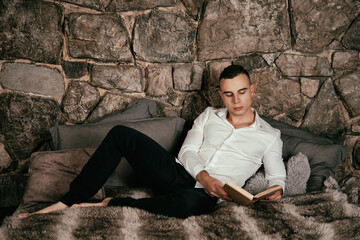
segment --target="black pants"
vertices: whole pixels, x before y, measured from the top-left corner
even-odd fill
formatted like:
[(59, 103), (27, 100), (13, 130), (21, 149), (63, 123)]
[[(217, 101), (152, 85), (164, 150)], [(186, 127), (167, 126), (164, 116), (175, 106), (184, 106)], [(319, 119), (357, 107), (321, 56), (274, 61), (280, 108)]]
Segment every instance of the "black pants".
[(153, 213), (174, 217), (185, 218), (189, 216), (208, 213), (214, 209), (217, 199), (210, 196), (202, 189), (198, 189), (194, 188), (195, 180), (180, 164), (176, 163), (175, 158), (152, 139), (145, 135), (133, 129), (120, 125), (113, 128), (107, 135), (101, 144), (79, 174), (73, 181), (70, 186), (70, 190), (60, 201), (69, 206), (75, 203), (80, 203), (85, 201), (96, 193), (104, 184), (113, 172), (119, 163), (121, 158), (125, 157), (134, 170), (144, 183), (156, 193), (154, 197), (138, 199), (128, 198), (115, 198), (110, 201), (108, 205), (115, 205), (135, 207), (146, 210)]

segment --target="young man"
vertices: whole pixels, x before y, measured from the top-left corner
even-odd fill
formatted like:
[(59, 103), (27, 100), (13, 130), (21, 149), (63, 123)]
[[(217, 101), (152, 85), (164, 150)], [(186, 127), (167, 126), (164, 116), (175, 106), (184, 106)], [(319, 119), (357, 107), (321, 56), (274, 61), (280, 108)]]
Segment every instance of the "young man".
[[(282, 158), (282, 142), (280, 138), (280, 131), (273, 128), (263, 120), (251, 106), (255, 88), (251, 83), (248, 72), (242, 67), (238, 65), (232, 65), (223, 70), (220, 76), (220, 88), (219, 93), (226, 107), (222, 109), (216, 109), (209, 107), (196, 119), (184, 142), (177, 159), (170, 154), (154, 141), (145, 135), (132, 129), (122, 126), (116, 126), (111, 130), (80, 173), (71, 184), (69, 192), (57, 203), (32, 214), (20, 214), (20, 219), (34, 214), (45, 213), (64, 209), (72, 206), (77, 207), (100, 206), (128, 206), (143, 209), (153, 213), (182, 218), (211, 212), (214, 208), (219, 199), (232, 201), (223, 188), (224, 184), (230, 180), (241, 186), (264, 164), (266, 177), (269, 181), (269, 187), (280, 185), (284, 190), (285, 184), (285, 170)], [(142, 178), (143, 182), (157, 194), (153, 197), (138, 199), (128, 198), (107, 198), (99, 203), (82, 203), (92, 196), (101, 188), (118, 164), (121, 157), (125, 157)], [(282, 191), (278, 191), (266, 199), (272, 201), (281, 199)]]

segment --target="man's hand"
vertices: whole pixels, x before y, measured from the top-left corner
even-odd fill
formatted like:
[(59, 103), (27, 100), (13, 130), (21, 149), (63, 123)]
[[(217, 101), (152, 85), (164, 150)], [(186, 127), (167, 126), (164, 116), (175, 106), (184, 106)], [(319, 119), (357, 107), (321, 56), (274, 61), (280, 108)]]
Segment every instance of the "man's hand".
[[(276, 201), (281, 199), (282, 197), (282, 190), (279, 190), (277, 191), (273, 194), (269, 196), (264, 199), (260, 200), (263, 201)], [(267, 188), (270, 189), (274, 187), (276, 186), (274, 186), (272, 187)]]
[(205, 189), (211, 196), (221, 198), (221, 199), (231, 201), (231, 199), (225, 191), (223, 190), (224, 184), (220, 181), (212, 177), (204, 170), (202, 170), (197, 174), (196, 179)]

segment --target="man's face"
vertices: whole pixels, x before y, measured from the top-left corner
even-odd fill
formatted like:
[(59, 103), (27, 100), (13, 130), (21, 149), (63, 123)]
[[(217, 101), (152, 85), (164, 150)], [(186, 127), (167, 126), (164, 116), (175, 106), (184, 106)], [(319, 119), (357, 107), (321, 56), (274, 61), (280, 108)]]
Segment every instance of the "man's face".
[(248, 78), (245, 74), (241, 74), (231, 79), (221, 79), (220, 84), (220, 88), (219, 93), (228, 111), (230, 116), (243, 116), (252, 112), (251, 109), (252, 99), (254, 95), (254, 88), (255, 90), (254, 84), (250, 85), (250, 82)]

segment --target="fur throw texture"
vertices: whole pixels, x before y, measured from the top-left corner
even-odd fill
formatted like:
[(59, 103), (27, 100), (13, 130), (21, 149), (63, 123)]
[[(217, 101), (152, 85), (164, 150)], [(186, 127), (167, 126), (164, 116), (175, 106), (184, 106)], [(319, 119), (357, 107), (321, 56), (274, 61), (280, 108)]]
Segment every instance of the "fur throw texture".
[[(12, 216), (5, 219), (0, 229), (0, 240), (18, 239), (111, 239), (241, 239), (360, 239), (360, 207), (347, 202), (347, 196), (339, 191), (337, 184), (334, 179), (328, 179), (325, 184), (327, 188), (323, 191), (285, 197), (281, 201), (269, 203), (260, 202), (250, 207), (240, 206), (234, 203), (224, 202), (220, 204), (215, 211), (210, 214), (190, 217), (185, 220), (155, 215), (142, 210), (125, 207), (106, 207), (72, 208), (59, 212), (37, 215), (21, 220), (17, 220), (18, 211)], [(139, 189), (122, 188), (116, 195), (123, 196), (143, 197), (149, 195), (146, 191)]]

